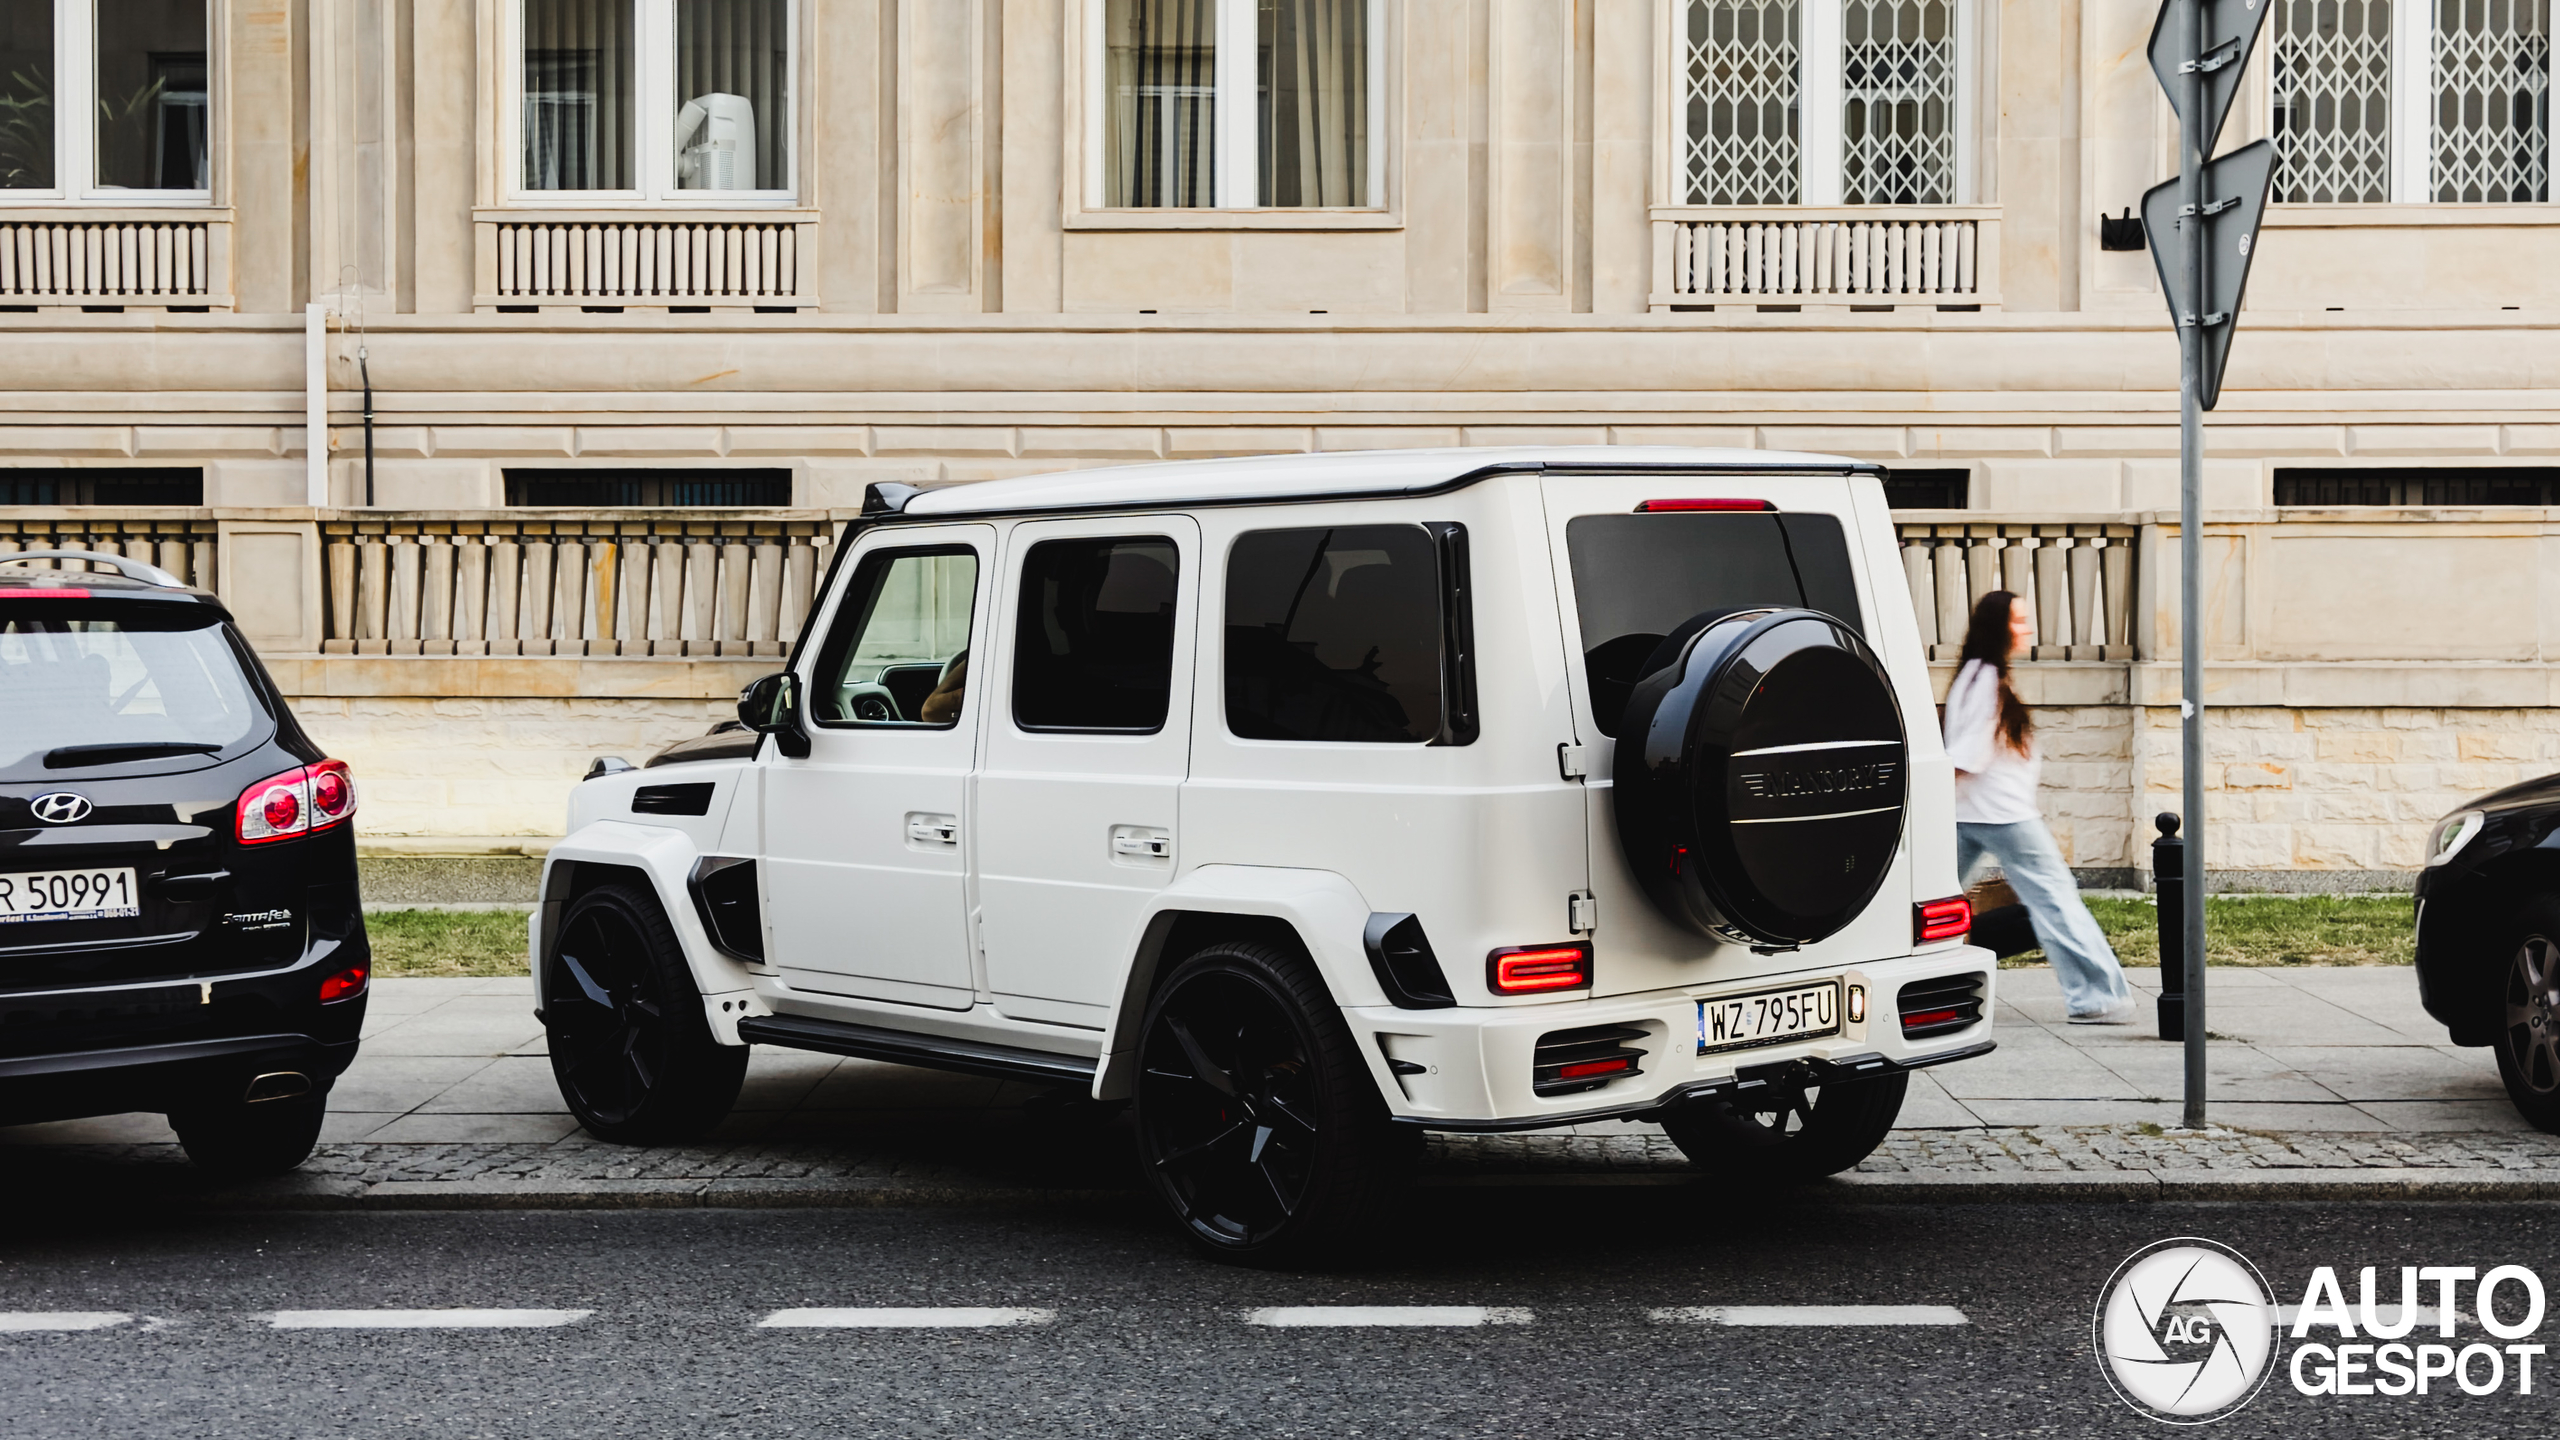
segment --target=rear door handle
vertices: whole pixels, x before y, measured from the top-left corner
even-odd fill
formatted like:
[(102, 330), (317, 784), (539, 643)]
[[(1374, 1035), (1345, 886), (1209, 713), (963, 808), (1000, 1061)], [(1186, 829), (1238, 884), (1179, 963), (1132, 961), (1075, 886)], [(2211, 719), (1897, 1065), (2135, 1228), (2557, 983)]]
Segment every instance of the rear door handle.
[(956, 815), (910, 812), (905, 817), (906, 838), (911, 844), (936, 848), (955, 848), (958, 842), (959, 823)]
[(1131, 825), (1114, 825), (1110, 832), (1111, 851), (1115, 859), (1139, 861), (1144, 862), (1170, 859), (1172, 838), (1169, 831), (1158, 827)]

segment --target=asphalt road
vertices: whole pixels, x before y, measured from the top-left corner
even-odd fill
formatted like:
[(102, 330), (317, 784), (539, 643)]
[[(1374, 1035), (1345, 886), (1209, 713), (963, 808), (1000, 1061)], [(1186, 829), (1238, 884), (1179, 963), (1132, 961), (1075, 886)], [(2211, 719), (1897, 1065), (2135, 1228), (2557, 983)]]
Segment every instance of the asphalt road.
[[(2560, 1232), (2552, 1206), (2363, 1205), (1787, 1206), (1717, 1213), (1660, 1190), (1585, 1189), (1422, 1191), (1388, 1254), (1323, 1273), (1255, 1273), (1204, 1262), (1142, 1208), (1103, 1203), (1049, 1208), (103, 1216), (18, 1212), (0, 1237), (0, 1407), (12, 1436), (725, 1436), (1162, 1435), (1177, 1436), (2162, 1435), (2113, 1396), (2090, 1352), (2091, 1307), (2110, 1272), (2136, 1248), (2173, 1235), (2205, 1235), (2243, 1251), (2291, 1304), (2312, 1266), (2525, 1264), (2560, 1283)], [(2429, 1396), (2304, 1399), (2277, 1372), (2254, 1404), (2209, 1434), (2507, 1435), (2547, 1427), (2560, 1401), (2558, 1369), (2530, 1395), (2468, 1396), (2439, 1380)], [(1741, 1326), (1652, 1317), (1654, 1309), (1745, 1306), (1951, 1306), (1964, 1324)], [(773, 1328), (759, 1322), (794, 1307), (979, 1307), (1031, 1313), (989, 1328)], [(1248, 1322), (1257, 1309), (1312, 1306), (1478, 1307), (1424, 1318), (1496, 1324), (1289, 1328)], [(348, 1329), (388, 1309), (553, 1310), (534, 1328)], [(98, 1325), (99, 1329), (7, 1332), (9, 1325)], [(2538, 1335), (2560, 1345), (2560, 1313)]]

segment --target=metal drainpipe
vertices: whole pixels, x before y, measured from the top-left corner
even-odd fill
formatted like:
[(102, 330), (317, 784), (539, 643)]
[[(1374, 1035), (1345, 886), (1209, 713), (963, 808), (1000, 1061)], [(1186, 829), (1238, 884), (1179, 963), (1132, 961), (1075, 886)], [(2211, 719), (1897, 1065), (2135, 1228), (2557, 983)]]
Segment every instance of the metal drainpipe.
[(358, 357), (363, 389), (364, 478), (364, 506), (371, 509), (375, 504), (374, 469), (374, 417), (373, 394), (370, 384), (368, 348), (360, 343)]

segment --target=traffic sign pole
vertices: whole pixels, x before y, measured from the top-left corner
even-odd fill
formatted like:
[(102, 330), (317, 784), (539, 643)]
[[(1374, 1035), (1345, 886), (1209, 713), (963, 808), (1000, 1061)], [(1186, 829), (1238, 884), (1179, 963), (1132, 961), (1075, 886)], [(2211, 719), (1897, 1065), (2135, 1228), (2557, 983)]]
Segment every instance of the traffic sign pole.
[(2204, 0), (2167, 0), (2181, 12), (2174, 21), (2181, 28), (2180, 164), (2182, 287), (2171, 299), (2181, 351), (2181, 630), (2185, 912), (2184, 1125), (2191, 1130), (2206, 1127), (2207, 1046), (2205, 884), (2206, 823), (2203, 761), (2202, 476), (2207, 300), (2204, 154), (2219, 117), (2206, 114)]

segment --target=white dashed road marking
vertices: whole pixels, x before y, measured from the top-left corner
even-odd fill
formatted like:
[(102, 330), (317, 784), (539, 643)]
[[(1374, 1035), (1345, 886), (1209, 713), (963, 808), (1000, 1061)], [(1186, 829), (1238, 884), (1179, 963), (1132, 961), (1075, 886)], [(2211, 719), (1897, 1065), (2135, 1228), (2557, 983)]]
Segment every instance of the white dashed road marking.
[(800, 1308), (775, 1310), (757, 1323), (758, 1328), (846, 1328), (865, 1329), (946, 1328), (989, 1328), (1048, 1324), (1055, 1320), (1054, 1310), (1034, 1308), (957, 1307), (906, 1308), (886, 1307), (860, 1307), (852, 1308)]
[(135, 1318), (126, 1312), (104, 1312), (51, 1311), (47, 1312), (0, 1312), (0, 1333), (76, 1332), (101, 1330), (129, 1323)]
[(1443, 1306), (1308, 1306), (1259, 1308), (1246, 1313), (1245, 1322), (1252, 1325), (1288, 1328), (1321, 1327), (1468, 1327), (1528, 1324), (1532, 1317), (1529, 1309), (1511, 1307)]
[(1944, 1306), (1841, 1305), (1837, 1306), (1740, 1306), (1660, 1308), (1649, 1311), (1649, 1318), (1658, 1323), (1706, 1324), (1743, 1327), (1958, 1326), (1969, 1324), (1968, 1316), (1956, 1308)]
[(595, 1313), (590, 1309), (402, 1309), (279, 1311), (271, 1316), (272, 1329), (475, 1329), (550, 1328), (575, 1324)]

